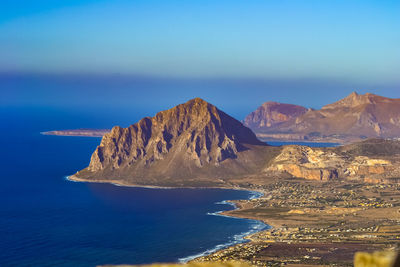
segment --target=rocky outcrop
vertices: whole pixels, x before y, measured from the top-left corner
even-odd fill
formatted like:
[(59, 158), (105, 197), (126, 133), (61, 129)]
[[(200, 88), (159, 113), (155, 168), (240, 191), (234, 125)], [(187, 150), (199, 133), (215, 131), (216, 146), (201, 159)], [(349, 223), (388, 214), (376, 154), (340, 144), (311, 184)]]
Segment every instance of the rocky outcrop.
[(375, 139), (335, 148), (314, 148), (303, 146), (285, 146), (281, 152), (264, 170), (265, 173), (274, 172), (285, 172), (295, 177), (316, 180), (326, 181), (336, 179), (362, 179), (367, 182), (376, 181), (382, 181), (389, 178), (399, 177), (400, 173), (400, 146), (400, 142), (380, 139)]
[(295, 177), (308, 179), (309, 180), (314, 180), (327, 181), (338, 178), (338, 173), (336, 169), (316, 168), (308, 168), (303, 166), (299, 164), (281, 164), (276, 166), (276, 170), (280, 171), (284, 171), (290, 174)]
[[(362, 96), (354, 92), (347, 97), (332, 104), (327, 105), (318, 110), (314, 110), (310, 109), (303, 113), (280, 122), (281, 123), (259, 124), (251, 123), (251, 118), (256, 117), (255, 114), (262, 118), (262, 113), (257, 110), (248, 116), (250, 121), (247, 125), (255, 131), (259, 137), (268, 140), (278, 137), (282, 140), (340, 141), (351, 141), (377, 137), (386, 138), (391, 138), (400, 137), (400, 99), (393, 99), (367, 93)], [(262, 119), (257, 120), (262, 122)]]
[[(265, 143), (259, 141), (253, 132), (236, 120), (200, 98), (196, 98), (171, 109), (157, 113), (153, 118), (147, 117), (126, 128), (114, 127), (109, 134), (105, 135), (93, 154), (88, 168), (76, 174), (77, 177), (105, 178), (109, 176), (120, 177), (134, 181), (139, 181), (146, 177), (181, 178), (192, 178), (201, 174), (208, 177), (231, 175), (233, 174), (254, 172), (262, 162), (258, 160), (250, 161), (252, 158), (267, 153)], [(242, 153), (246, 157), (241, 157)]]
[(314, 148), (303, 146), (285, 146), (280, 154), (273, 160), (272, 164), (265, 169), (266, 172), (273, 171), (287, 172), (288, 173), (295, 177), (303, 178), (313, 180), (318, 180), (325, 181), (339, 178), (340, 166), (343, 166), (345, 162), (344, 158), (333, 151), (325, 150), (321, 148)]

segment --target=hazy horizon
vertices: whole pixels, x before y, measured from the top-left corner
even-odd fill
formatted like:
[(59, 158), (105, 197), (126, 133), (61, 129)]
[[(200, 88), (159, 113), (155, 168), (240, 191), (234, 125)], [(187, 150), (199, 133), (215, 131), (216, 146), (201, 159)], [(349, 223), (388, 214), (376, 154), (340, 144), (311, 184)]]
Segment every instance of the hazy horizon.
[(149, 116), (195, 97), (201, 97), (240, 120), (264, 102), (271, 101), (296, 104), (316, 109), (345, 97), (353, 91), (363, 94), (368, 92), (398, 99), (400, 90), (400, 78), (397, 72), (400, 67), (400, 16), (400, 1), (293, 1), (197, 1), (183, 2), (179, 1), (75, 0), (70, 1), (28, 0), (15, 0), (0, 2), (0, 83), (3, 96), (0, 100), (0, 107), (23, 108), (43, 108), (94, 115), (105, 114), (118, 120), (120, 116), (131, 116), (134, 123), (138, 117)]
[(360, 94), (371, 93), (393, 98), (399, 98), (397, 85), (380, 85), (370, 86), (344, 81), (309, 79), (263, 79), (187, 79), (167, 78), (144, 76), (112, 75), (62, 75), (26, 74), (7, 73), (9, 74), (0, 74), (0, 81), (4, 97), (0, 100), (0, 104), (3, 108), (10, 107), (38, 108), (43, 107), (74, 111), (86, 111), (90, 113), (107, 113), (112, 117), (115, 110), (115, 116), (121, 115), (122, 111), (127, 112), (137, 112), (144, 116), (153, 116), (156, 112), (167, 109), (196, 97), (201, 97), (236, 118), (241, 120), (264, 102), (271, 101), (301, 105), (310, 108), (319, 109), (324, 105), (329, 104), (345, 97), (354, 91)]
[(400, 36), (398, 32), (400, 25), (400, 3), (396, 1), (293, 1), (192, 1), (188, 2), (174, 1), (130, 1), (78, 0), (59, 2), (45, 0), (31, 1), (27, 0), (1, 1), (0, 9), (0, 72), (19, 72), (116, 74), (155, 76), (182, 78), (208, 78), (237, 77), (241, 79), (309, 79), (348, 80), (356, 83), (391, 84), (400, 82), (397, 71), (400, 67)]

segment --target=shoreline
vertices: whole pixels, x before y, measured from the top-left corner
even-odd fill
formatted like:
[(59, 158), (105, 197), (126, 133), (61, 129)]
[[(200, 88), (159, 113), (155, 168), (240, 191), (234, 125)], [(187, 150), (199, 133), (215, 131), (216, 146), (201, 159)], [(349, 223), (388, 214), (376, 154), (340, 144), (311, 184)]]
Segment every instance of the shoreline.
[(125, 183), (120, 180), (107, 180), (101, 179), (89, 181), (90, 180), (80, 178), (74, 175), (68, 175), (70, 176), (65, 176), (65, 177), (68, 181), (77, 182), (99, 183), (105, 183), (112, 184), (116, 186), (135, 187), (145, 188), (156, 189), (211, 189), (225, 189), (242, 191), (255, 192), (262, 194), (264, 194), (260, 189), (260, 191), (239, 187), (229, 187), (207, 186), (166, 186), (144, 185), (128, 183)]
[[(206, 215), (228, 217), (226, 218), (246, 220), (249, 221), (249, 230), (245, 232), (239, 233), (232, 236), (233, 240), (222, 244), (218, 244), (211, 248), (197, 254), (176, 259), (180, 263), (186, 263), (202, 257), (205, 257), (217, 252), (239, 244), (247, 243), (252, 241), (251, 236), (260, 232), (263, 231), (269, 230), (277, 226), (270, 224), (263, 220), (241, 216), (235, 216), (228, 213), (234, 211), (239, 211), (241, 208), (236, 201), (241, 201), (239, 200), (224, 200), (215, 204), (229, 205), (235, 208), (231, 210), (225, 210), (213, 212), (208, 212)], [(66, 181), (75, 182), (100, 183), (107, 183), (115, 186), (143, 188), (152, 189), (220, 189), (240, 191), (245, 191), (249, 193), (248, 198), (244, 200), (250, 201), (261, 198), (265, 195), (263, 191), (259, 190), (253, 190), (237, 187), (170, 187), (154, 186), (138, 185), (123, 183), (117, 180), (113, 181), (107, 180), (89, 181), (79, 178), (74, 175), (65, 176)], [(256, 228), (252, 227), (252, 222), (257, 223)]]
[[(39, 133), (42, 135), (58, 136), (79, 137), (89, 137), (100, 138), (111, 131), (111, 129), (73, 129), (71, 130), (60, 130), (44, 131)], [(293, 139), (281, 139), (265, 138), (259, 137), (260, 140), (267, 143), (270, 142), (297, 143), (313, 143), (317, 144), (322, 143), (330, 143), (339, 145), (343, 145), (359, 141), (362, 141), (362, 139), (349, 139), (351, 140), (343, 139), (329, 139), (324, 140), (324, 139), (315, 140)]]
[(93, 137), (97, 138), (102, 137), (107, 133), (108, 133), (112, 130), (109, 129), (73, 129), (69, 130), (60, 130), (44, 131), (39, 133), (42, 135), (60, 136), (81, 137)]
[[(399, 239), (392, 233), (399, 233), (398, 217), (400, 204), (400, 197), (398, 193), (400, 185), (393, 184), (365, 184), (358, 181), (339, 181), (327, 183), (319, 181), (292, 178), (276, 177), (263, 182), (263, 187), (241, 186), (233, 184), (229, 187), (213, 187), (221, 189), (239, 190), (253, 192), (260, 197), (224, 201), (237, 208), (210, 215), (215, 215), (257, 221), (270, 228), (260, 228), (242, 235), (240, 242), (226, 242), (198, 254), (179, 259), (183, 262), (226, 261), (236, 260), (245, 261), (255, 266), (265, 266), (269, 262), (280, 264), (304, 264), (308, 266), (325, 266), (333, 264), (341, 266), (351, 266), (355, 253), (360, 251), (369, 252), (377, 250), (394, 250)], [(122, 184), (118, 181), (103, 181), (102, 182)], [(200, 187), (180, 187), (200, 189)], [(83, 179), (76, 180), (88, 182)]]

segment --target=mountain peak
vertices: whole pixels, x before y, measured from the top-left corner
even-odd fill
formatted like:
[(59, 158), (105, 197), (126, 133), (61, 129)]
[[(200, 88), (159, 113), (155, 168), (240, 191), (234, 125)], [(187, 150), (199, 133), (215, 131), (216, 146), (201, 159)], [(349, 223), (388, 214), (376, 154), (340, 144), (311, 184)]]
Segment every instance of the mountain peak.
[(384, 97), (369, 93), (364, 94), (359, 94), (355, 92), (352, 92), (351, 94), (344, 98), (336, 102), (327, 105), (322, 108), (323, 109), (338, 108), (339, 106), (348, 107), (354, 107), (359, 105), (370, 104), (377, 100), (384, 99)]
[(355, 91), (354, 91), (348, 96), (346, 97), (357, 97), (359, 94)]
[(262, 106), (266, 107), (270, 106), (274, 106), (282, 104), (281, 103), (273, 101), (269, 101), (262, 104)]
[(238, 121), (212, 105), (200, 98), (195, 98), (167, 110), (159, 112), (153, 117), (147, 117), (126, 128), (114, 127), (110, 133), (105, 135), (93, 154), (89, 166), (86, 171), (94, 175), (109, 173), (133, 177), (154, 175), (173, 176), (191, 173), (206, 166), (218, 166), (229, 160), (238, 161), (234, 164), (239, 164), (238, 158), (242, 152), (251, 151), (254, 146), (263, 148), (266, 144), (258, 140), (254, 133)]
[(193, 102), (196, 103), (204, 104), (208, 104), (208, 102), (199, 97), (195, 97), (197, 98), (194, 98), (186, 102), (187, 103)]
[(210, 105), (212, 105), (211, 104), (201, 98), (197, 97), (198, 98), (194, 98), (182, 104), (181, 104), (177, 106), (185, 106), (190, 108), (191, 107), (197, 106), (202, 107), (206, 107)]

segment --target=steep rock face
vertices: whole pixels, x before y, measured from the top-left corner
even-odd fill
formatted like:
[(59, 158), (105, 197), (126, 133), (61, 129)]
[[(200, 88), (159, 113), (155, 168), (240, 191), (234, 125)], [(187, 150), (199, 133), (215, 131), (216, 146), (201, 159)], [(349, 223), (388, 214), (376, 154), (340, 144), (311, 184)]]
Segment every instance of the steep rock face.
[(345, 159), (333, 151), (327, 150), (320, 148), (314, 148), (303, 146), (296, 146), (293, 145), (289, 146), (285, 146), (281, 153), (273, 160), (272, 164), (265, 169), (266, 172), (271, 171), (275, 171), (286, 172), (295, 177), (303, 178), (313, 180), (317, 180), (326, 181), (339, 178), (340, 174), (340, 167), (345, 165)]
[(279, 103), (275, 102), (266, 102), (260, 106), (257, 110), (249, 114), (244, 120), (244, 124), (249, 127), (253, 129), (260, 128), (266, 128), (271, 127), (290, 120), (299, 116), (306, 113), (307, 109), (301, 106), (296, 105)]
[[(266, 147), (265, 143), (259, 141), (253, 132), (236, 120), (202, 99), (197, 98), (165, 111), (160, 112), (151, 118), (147, 117), (126, 128), (114, 127), (110, 133), (105, 135), (93, 154), (88, 168), (82, 172), (77, 172), (76, 177), (102, 177), (106, 175), (135, 178), (133, 177), (162, 176), (167, 177), (193, 175), (202, 168), (205, 174), (210, 167), (216, 168), (225, 161), (230, 160), (232, 171), (238, 168), (247, 169), (246, 164), (241, 163), (247, 160), (238, 156), (244, 152), (249, 160), (256, 150), (259, 154)], [(248, 166), (255, 166), (251, 161)]]
[(294, 140), (300, 137), (300, 140), (322, 140), (326, 139), (349, 140), (355, 140), (365, 138), (381, 137), (385, 138), (394, 137), (400, 137), (400, 99), (393, 99), (371, 94), (360, 95), (354, 92), (345, 98), (334, 103), (325, 106), (319, 110), (309, 110), (303, 114), (295, 118), (270, 127), (253, 127), (253, 125), (248, 125), (258, 134), (262, 135), (264, 139), (287, 135), (288, 140)]
[(270, 165), (265, 168), (263, 172), (285, 172), (295, 177), (316, 180), (326, 181), (334, 179), (364, 179), (366, 182), (374, 179), (382, 180), (382, 179), (398, 177), (400, 173), (400, 169), (399, 165), (400, 159), (400, 142), (380, 139), (373, 139), (361, 142), (345, 146), (334, 148), (314, 148), (303, 146), (286, 146), (282, 149), (281, 153), (272, 160)]
[(285, 171), (295, 177), (304, 178), (310, 180), (328, 181), (330, 180), (337, 179), (338, 177), (338, 173), (336, 169), (313, 168), (307, 168), (300, 165), (292, 164), (287, 164), (285, 165), (278, 165), (278, 170)]

